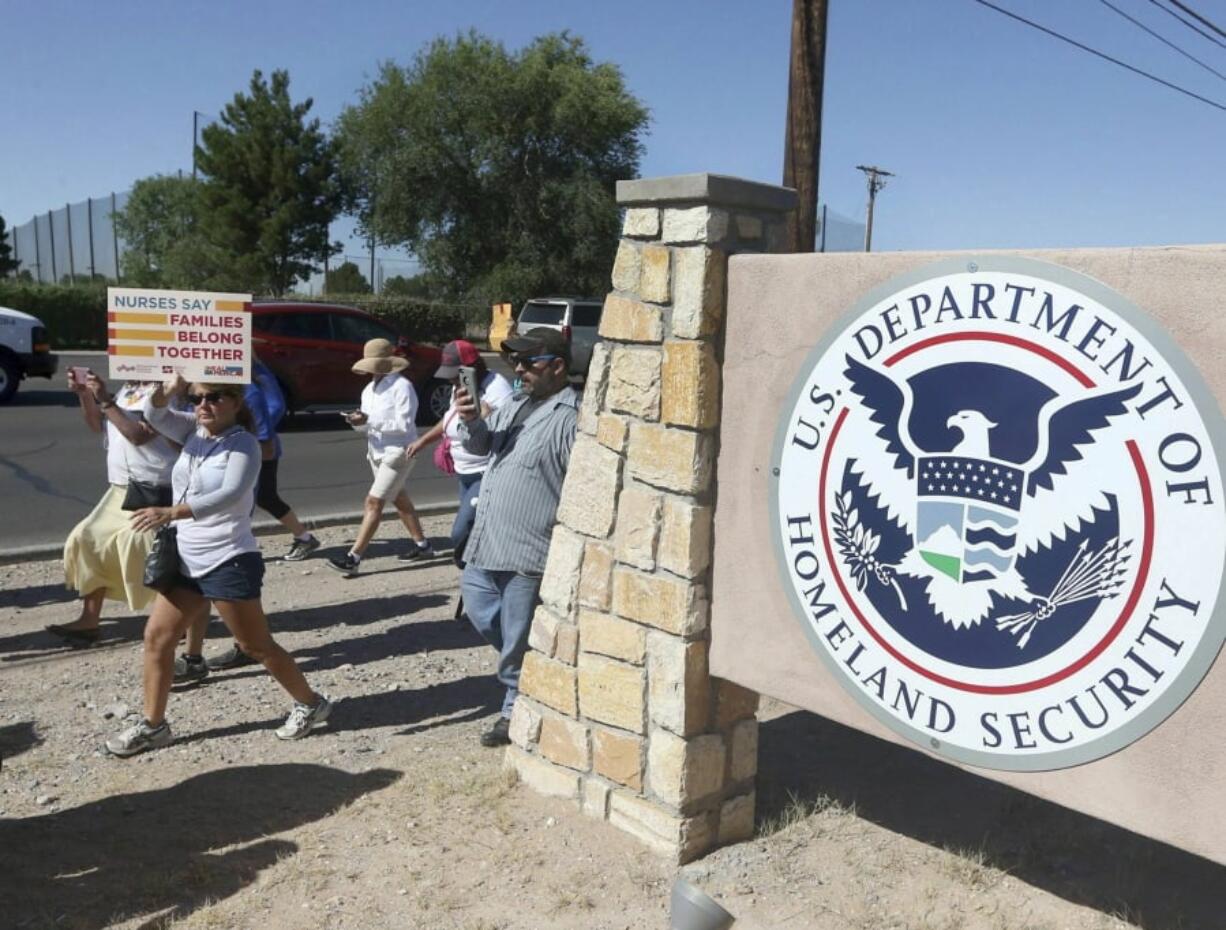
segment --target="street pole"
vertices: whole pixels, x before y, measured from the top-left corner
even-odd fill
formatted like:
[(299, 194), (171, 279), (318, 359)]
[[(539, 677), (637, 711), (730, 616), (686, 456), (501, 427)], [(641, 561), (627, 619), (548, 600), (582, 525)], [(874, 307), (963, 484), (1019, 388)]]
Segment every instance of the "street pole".
[(73, 239), (71, 217), (71, 204), (66, 204), (67, 242), (68, 242), (69, 262), (69, 272), (70, 284), (75, 285), (75, 261)]
[(53, 212), (49, 210), (47, 214), (49, 222), (50, 233), (49, 237), (51, 258), (51, 283), (54, 284), (58, 283), (55, 246), (55, 229), (54, 225)]
[(867, 166), (859, 165), (856, 169), (865, 173), (868, 185), (868, 195), (867, 216), (864, 252), (870, 252), (871, 248), (875, 199), (876, 195), (887, 183), (885, 178), (894, 177), (893, 173), (884, 170), (874, 166)]
[(115, 268), (115, 276), (116, 284), (122, 284), (121, 276), (118, 238), (115, 220), (116, 206), (117, 202), (115, 193), (111, 192), (111, 209), (110, 216), (112, 228), (112, 239)]
[(89, 264), (90, 284), (94, 282), (96, 272), (95, 263), (94, 239), (92, 209), (92, 197), (87, 199), (87, 213), (89, 256)]
[(793, 0), (783, 185), (798, 192), (798, 207), (787, 216), (787, 247), (790, 252), (811, 252), (815, 249), (821, 133), (821, 117), (827, 26), (827, 0)]
[(38, 283), (42, 283), (42, 277), (41, 250), (39, 238), (39, 232), (38, 215), (34, 215), (34, 233), (35, 255), (35, 270)]
[(196, 153), (198, 134), (198, 111), (193, 110), (193, 131), (192, 154), (192, 178), (194, 182), (197, 178), (197, 162)]
[(372, 232), (369, 239), (370, 257), (370, 284), (372, 291), (372, 295), (376, 294), (375, 287), (375, 239)]

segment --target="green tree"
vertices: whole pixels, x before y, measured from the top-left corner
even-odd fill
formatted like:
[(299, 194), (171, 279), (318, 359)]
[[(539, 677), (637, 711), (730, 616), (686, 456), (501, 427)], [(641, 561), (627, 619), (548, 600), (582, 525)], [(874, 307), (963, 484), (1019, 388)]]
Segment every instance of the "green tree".
[(369, 293), (372, 288), (356, 264), (351, 261), (346, 261), (336, 268), (328, 271), (325, 281), (324, 291), (328, 295)]
[(4, 218), (0, 215), (0, 277), (6, 277), (17, 272), (20, 263), (12, 258), (12, 247), (9, 243), (7, 228)]
[(441, 295), (443, 291), (431, 277), (425, 274), (420, 274), (409, 277), (398, 275), (385, 279), (383, 283), (382, 294), (386, 296), (399, 296), (423, 298), (432, 298)]
[(618, 236), (619, 215), (614, 196), (615, 181), (636, 176), (648, 117), (645, 107), (627, 90), (615, 64), (593, 62), (582, 40), (566, 33), (542, 36), (516, 52), (474, 32), (452, 39), (436, 39), (406, 67), (384, 64), (376, 80), (361, 91), (359, 102), (343, 111), (336, 128), (347, 201), (366, 230), (386, 245), (405, 245), (419, 257), (427, 274), (445, 285), (449, 296), (516, 301), (541, 292), (598, 293), (605, 291)]
[(202, 223), (201, 181), (170, 175), (157, 175), (136, 181), (123, 210), (114, 215), (116, 230), (123, 244), (121, 262), (125, 285), (190, 289), (209, 287), (228, 289), (237, 284), (233, 270), (228, 267), (229, 253), (210, 244), (204, 234)]
[(224, 109), (219, 121), (203, 128), (196, 162), (206, 178), (201, 191), (203, 232), (210, 244), (228, 255), (227, 265), (237, 279), (230, 286), (281, 295), (317, 268), (326, 251), (332, 250), (327, 231), (340, 206), (334, 146), (320, 128), (318, 119), (306, 120), (314, 101), (291, 102), (288, 73), (278, 69), (267, 81), (258, 69), (253, 75), (247, 94), (238, 93)]

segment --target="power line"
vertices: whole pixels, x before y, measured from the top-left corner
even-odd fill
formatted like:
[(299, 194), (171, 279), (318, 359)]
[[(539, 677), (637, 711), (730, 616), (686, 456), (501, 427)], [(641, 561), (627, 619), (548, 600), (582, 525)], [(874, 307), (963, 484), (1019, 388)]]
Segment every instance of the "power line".
[(1189, 53), (1177, 45), (1114, 5), (1108, 0), (1100, 0), (1100, 2), (1144, 31), (1185, 57), (1199, 65), (1222, 80), (1226, 80), (1226, 76), (1209, 65)]
[(1182, 10), (1220, 35), (1226, 38), (1226, 32), (1205, 17), (1178, 0), (1167, 0), (1172, 5)]
[(1173, 10), (1164, 5), (1157, 0), (1149, 0), (1149, 2), (1180, 23), (1210, 41), (1226, 49), (1226, 44), (1214, 36), (1204, 31), (1194, 23), (1188, 21)]
[(1103, 59), (1134, 73), (1222, 111), (1226, 113), (1226, 105), (1202, 96), (1150, 73), (1133, 66), (1073, 39), (985, 0), (973, 0), (977, 3), (1098, 57)]

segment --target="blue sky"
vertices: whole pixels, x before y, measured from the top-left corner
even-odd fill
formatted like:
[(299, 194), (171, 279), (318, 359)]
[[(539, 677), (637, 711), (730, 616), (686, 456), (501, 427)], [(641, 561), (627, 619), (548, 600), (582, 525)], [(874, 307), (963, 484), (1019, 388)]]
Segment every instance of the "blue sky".
[[(216, 113), (257, 69), (288, 68), (295, 98), (313, 96), (318, 117), (331, 122), (385, 59), (405, 63), (429, 39), (473, 27), (515, 48), (544, 32), (568, 29), (586, 39), (596, 59), (615, 62), (652, 114), (642, 176), (711, 171), (777, 183), (781, 177), (791, 0), (620, 0), (616, 3), (452, 0), (357, 0), (344, 4), (296, 0), (71, 3), (61, 0), (5, 0), (0, 122), (0, 212), (11, 225), (27, 222), (34, 213), (128, 187), (141, 176), (190, 168), (192, 110)], [(968, 0), (830, 0), (820, 198), (845, 215), (863, 218), (866, 187), (856, 164), (876, 164), (898, 175), (878, 198), (874, 244), (880, 250), (1158, 244), (1226, 241), (1226, 112), (1194, 101), (1053, 40)], [(1177, 55), (1096, 0), (995, 0), (1000, 4), (1220, 102), (1226, 102), (1226, 82)], [(1226, 74), (1226, 51), (1183, 28), (1148, 0), (1111, 1)], [(1226, 0), (1187, 0), (1208, 17), (1226, 28)]]

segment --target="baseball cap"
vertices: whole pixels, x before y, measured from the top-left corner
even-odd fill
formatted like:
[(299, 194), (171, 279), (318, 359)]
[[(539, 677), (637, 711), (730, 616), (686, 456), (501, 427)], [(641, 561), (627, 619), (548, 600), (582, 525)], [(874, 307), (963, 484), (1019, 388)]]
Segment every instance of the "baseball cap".
[(564, 359), (569, 364), (571, 357), (569, 344), (560, 331), (543, 327), (530, 330), (523, 334), (503, 340), (503, 350), (518, 354), (528, 353), (557, 356)]
[(463, 340), (455, 340), (446, 344), (442, 350), (440, 364), (435, 373), (436, 378), (447, 380), (458, 376), (460, 366), (474, 366), (480, 359), (479, 351), (470, 342)]

